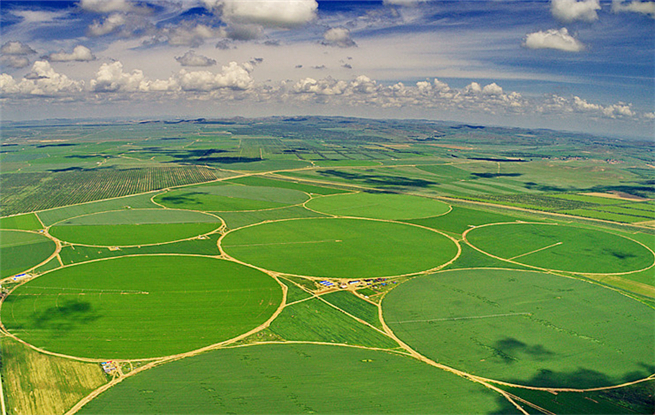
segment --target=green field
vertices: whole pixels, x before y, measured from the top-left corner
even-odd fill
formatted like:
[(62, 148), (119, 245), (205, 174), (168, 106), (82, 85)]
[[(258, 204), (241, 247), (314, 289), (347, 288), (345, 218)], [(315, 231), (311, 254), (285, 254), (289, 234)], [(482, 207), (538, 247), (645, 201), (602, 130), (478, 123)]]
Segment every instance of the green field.
[(132, 209), (99, 213), (77, 217), (56, 223), (50, 230), (51, 235), (68, 242), (88, 245), (109, 246), (121, 246), (142, 245), (168, 242), (185, 239), (212, 232), (222, 225), (220, 219), (214, 216), (202, 213), (168, 209)]
[(316, 198), (307, 203), (307, 207), (318, 212), (339, 216), (357, 217), (398, 220), (438, 216), (449, 212), (450, 206), (437, 200), (401, 194), (363, 193), (345, 194), (326, 197)]
[(265, 345), (214, 351), (168, 364), (123, 381), (83, 407), (79, 414), (145, 414), (160, 413), (175, 414), (208, 413), (290, 414), (311, 413), (421, 414), (434, 413), (452, 414), (459, 413), (471, 414), (516, 413), (499, 395), (479, 385), (408, 358), (384, 352), (332, 346), (310, 345)]
[(391, 291), (383, 301), (385, 321), (398, 337), (421, 353), (441, 363), (479, 376), (532, 386), (582, 388), (608, 386), (647, 377), (653, 373), (653, 352), (655, 345), (655, 334), (652, 329), (655, 310), (612, 290), (578, 280), (534, 272), (510, 270), (462, 270), (447, 271), (413, 279)]
[(481, 226), (470, 231), (467, 235), (467, 240), (475, 247), (492, 255), (524, 264), (541, 268), (584, 273), (617, 273), (641, 270), (652, 265), (655, 259), (652, 252), (642, 245), (629, 239), (606, 232), (563, 225), (535, 224), (504, 224), (491, 226)]
[(38, 219), (35, 214), (24, 214), (10, 217), (0, 218), (0, 229), (5, 230), (38, 230), (44, 228)]
[(260, 224), (232, 231), (222, 239), (221, 247), (231, 256), (245, 262), (274, 271), (300, 275), (324, 277), (351, 278), (390, 276), (420, 272), (440, 266), (454, 258), (458, 251), (454, 242), (439, 233), (422, 228), (397, 223), (369, 220), (323, 218), (315, 219), (290, 220)]
[(55, 252), (56, 246), (54, 242), (42, 235), (34, 233), (8, 230), (0, 230), (0, 278), (8, 277), (25, 271), (37, 265), (45, 260)]
[(226, 185), (222, 183), (218, 185), (210, 185), (180, 189), (161, 194), (155, 197), (155, 202), (167, 207), (177, 209), (186, 209), (206, 211), (242, 211), (278, 208), (302, 203), (310, 199), (307, 194), (299, 190), (269, 187), (237, 185)]
[(238, 336), (265, 322), (279, 306), (282, 298), (281, 288), (277, 282), (263, 273), (241, 265), (216, 259), (185, 256), (140, 256), (107, 260), (71, 266), (45, 274), (20, 287), (5, 300), (2, 307), (2, 322), (8, 330), (27, 342), (48, 350), (75, 356), (94, 358), (142, 358), (169, 355), (189, 351)]

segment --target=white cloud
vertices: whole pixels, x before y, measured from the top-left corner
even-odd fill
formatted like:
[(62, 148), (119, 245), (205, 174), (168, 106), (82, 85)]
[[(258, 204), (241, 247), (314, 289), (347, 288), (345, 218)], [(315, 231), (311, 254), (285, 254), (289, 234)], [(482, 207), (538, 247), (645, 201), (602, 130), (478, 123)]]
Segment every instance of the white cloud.
[(600, 0), (552, 0), (551, 5), (551, 11), (554, 17), (558, 20), (565, 23), (570, 23), (579, 20), (588, 22), (592, 22), (598, 19), (597, 11), (601, 9)]
[(84, 46), (78, 45), (73, 49), (72, 53), (66, 53), (62, 51), (57, 53), (53, 53), (47, 56), (47, 59), (54, 62), (65, 62), (76, 61), (81, 62), (92, 61), (96, 59), (91, 50)]
[(655, 19), (655, 1), (646, 1), (634, 0), (627, 2), (622, 1), (624, 0), (612, 0), (612, 10), (614, 13), (625, 12), (631, 12), (645, 14)]
[(0, 75), (0, 92), (7, 94), (18, 94), (32, 96), (55, 96), (65, 94), (69, 95), (78, 93), (82, 91), (84, 85), (84, 81), (76, 81), (69, 79), (66, 75), (55, 72), (48, 61), (36, 61), (33, 65), (31, 72), (24, 77), (20, 82), (16, 82), (12, 77), (6, 74)]
[(182, 56), (174, 58), (183, 66), (187, 66), (206, 67), (211, 66), (216, 64), (216, 60), (207, 57), (202, 55), (198, 55), (193, 51), (188, 51)]
[(337, 28), (332, 28), (326, 31), (323, 36), (324, 38), (322, 44), (326, 45), (342, 47), (342, 48), (353, 47), (357, 46), (355, 42), (351, 38), (350, 32), (347, 28), (339, 27), (335, 27)]
[(137, 69), (129, 73), (123, 72), (123, 65), (119, 60), (110, 64), (106, 63), (102, 64), (96, 74), (96, 77), (90, 81), (90, 87), (92, 91), (98, 92), (137, 91), (145, 80), (143, 72)]
[(136, 6), (133, 2), (125, 0), (80, 0), (79, 7), (86, 11), (105, 14), (117, 12), (121, 12), (125, 13), (132, 12), (137, 12), (144, 13), (148, 11), (148, 8)]
[(253, 65), (247, 64), (240, 65), (235, 62), (230, 62), (227, 66), (223, 66), (221, 73), (215, 74), (208, 71), (203, 71), (189, 72), (182, 70), (178, 75), (179, 83), (183, 91), (212, 91), (217, 89), (226, 88), (244, 90), (251, 88), (254, 82), (250, 74)]
[(316, 12), (318, 8), (318, 3), (314, 0), (288, 0), (264, 1), (221, 0), (203, 0), (208, 9), (221, 12), (224, 19), (230, 22), (237, 23), (250, 23), (257, 24), (267, 27), (275, 27), (290, 28), (303, 25), (313, 20), (316, 16)]
[(205, 40), (215, 38), (222, 38), (226, 36), (224, 29), (215, 29), (209, 26), (202, 24), (198, 24), (194, 25), (183, 25), (171, 28), (167, 28), (163, 29), (161, 34), (166, 38), (169, 45), (176, 46), (184, 46), (197, 47), (203, 44)]
[(494, 95), (498, 96), (503, 94), (503, 88), (494, 83), (486, 85), (482, 90), (482, 93), (486, 95)]
[(4, 55), (27, 55), (37, 53), (30, 46), (19, 41), (8, 41), (0, 47), (0, 52)]
[(7, 55), (9, 56), (3, 56), (1, 59), (2, 64), (8, 66), (12, 68), (23, 68), (29, 66), (30, 61), (27, 57), (23, 56)]
[(91, 36), (102, 36), (111, 33), (126, 23), (126, 20), (123, 14), (114, 13), (105, 18), (103, 22), (95, 21), (88, 27), (88, 34)]
[(524, 46), (531, 49), (552, 49), (570, 52), (579, 52), (584, 50), (584, 45), (579, 41), (570, 35), (566, 28), (558, 29), (552, 29), (545, 31), (540, 31), (528, 34), (523, 43)]

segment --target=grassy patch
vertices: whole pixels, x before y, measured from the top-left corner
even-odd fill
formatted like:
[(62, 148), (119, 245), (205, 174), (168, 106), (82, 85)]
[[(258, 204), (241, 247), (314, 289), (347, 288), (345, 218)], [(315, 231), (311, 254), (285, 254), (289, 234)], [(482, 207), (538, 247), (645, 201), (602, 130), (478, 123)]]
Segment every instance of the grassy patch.
[(216, 259), (179, 256), (141, 256), (100, 261), (67, 267), (46, 274), (16, 289), (5, 301), (2, 308), (2, 320), (8, 330), (27, 341), (44, 349), (78, 356), (98, 358), (138, 358), (162, 356), (188, 351), (238, 336), (266, 321), (281, 303), (281, 289), (277, 282), (265, 274), (241, 265)]
[(1, 371), (7, 409), (10, 414), (63, 414), (81, 399), (108, 381), (99, 364), (85, 363), (39, 353), (17, 341), (4, 336), (0, 341), (2, 348), (2, 366)]
[(272, 323), (269, 328), (273, 332), (286, 340), (328, 342), (391, 349), (399, 347), (395, 342), (386, 336), (360, 323), (343, 313), (326, 304), (321, 299), (316, 298), (286, 307), (283, 311)]
[(302, 289), (292, 282), (290, 280), (282, 279), (282, 282), (288, 287), (287, 296), (287, 304), (291, 303), (311, 297), (313, 295)]
[(349, 292), (343, 291), (339, 291), (327, 294), (321, 297), (325, 300), (345, 311), (363, 320), (377, 328), (382, 329), (382, 325), (379, 319), (379, 311), (378, 307), (357, 297), (357, 296)]
[(652, 351), (655, 346), (655, 333), (651, 330), (655, 311), (641, 303), (614, 291), (578, 280), (540, 273), (510, 270), (462, 270), (444, 272), (413, 279), (390, 292), (383, 301), (384, 319), (398, 337), (420, 352), (438, 361), (473, 374), (525, 385), (581, 388), (613, 385), (646, 377), (653, 373)]

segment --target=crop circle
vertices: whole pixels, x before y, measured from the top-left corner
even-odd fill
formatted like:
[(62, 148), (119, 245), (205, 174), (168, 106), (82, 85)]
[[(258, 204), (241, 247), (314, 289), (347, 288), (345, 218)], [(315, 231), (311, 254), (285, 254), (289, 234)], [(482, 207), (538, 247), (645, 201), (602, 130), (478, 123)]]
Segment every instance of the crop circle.
[(281, 286), (271, 277), (252, 268), (224, 260), (203, 257), (161, 256), (125, 257), (70, 266), (45, 274), (19, 287), (6, 298), (2, 306), (2, 321), (7, 330), (29, 343), (49, 351), (90, 358), (148, 358), (182, 353), (229, 339), (247, 332), (268, 320), (282, 302)]
[(421, 227), (387, 221), (335, 218), (313, 218), (298, 220), (289, 220), (265, 223), (238, 229), (227, 234), (221, 241), (221, 247), (229, 255), (241, 261), (274, 271), (292, 274), (319, 277), (350, 278), (393, 276), (415, 273), (439, 267), (453, 259), (459, 252), (457, 244), (443, 234)]
[(58, 239), (72, 243), (102, 246), (125, 246), (164, 243), (193, 237), (212, 232), (222, 225), (221, 219), (205, 213), (168, 209), (135, 209), (97, 213), (81, 216), (58, 222), (50, 228), (50, 233)]
[(234, 211), (257, 210), (278, 208), (302, 203), (310, 199), (307, 194), (298, 190), (279, 188), (237, 185), (222, 185), (208, 185), (174, 190), (158, 195), (154, 198), (155, 202), (169, 208), (198, 210), (203, 211)]
[(643, 245), (621, 236), (597, 230), (587, 229), (564, 225), (523, 223), (509, 223), (493, 225), (481, 226), (469, 231), (465, 236), (468, 242), (482, 251), (500, 258), (539, 268), (584, 273), (625, 273), (645, 269), (653, 265), (655, 259), (653, 253)]
[(607, 386), (648, 377), (652, 371), (652, 351), (655, 347), (655, 334), (652, 329), (655, 311), (641, 303), (609, 289), (582, 281), (538, 272), (496, 269), (475, 269), (442, 272), (413, 279), (392, 290), (383, 300), (383, 310), (386, 323), (398, 337), (419, 352), (439, 362), (478, 376), (531, 386), (584, 388)]
[(450, 206), (438, 200), (415, 196), (400, 194), (378, 193), (360, 193), (342, 194), (312, 199), (305, 205), (310, 209), (320, 212), (340, 216), (346, 216), (396, 220), (422, 218), (442, 215), (450, 211)]

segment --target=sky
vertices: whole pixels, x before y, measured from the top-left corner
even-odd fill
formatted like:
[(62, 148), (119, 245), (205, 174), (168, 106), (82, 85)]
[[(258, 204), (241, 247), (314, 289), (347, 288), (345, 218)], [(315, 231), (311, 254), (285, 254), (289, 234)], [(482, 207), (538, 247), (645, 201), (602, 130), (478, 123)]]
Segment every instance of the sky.
[(628, 138), (655, 138), (655, 1), (635, 0), (493, 0), (446, 1), (418, 0), (342, 1), (290, 0), (172, 0), (142, 1), (118, 0), (34, 1), (3, 0), (0, 4), (0, 98), (3, 121), (55, 118), (99, 118), (128, 117), (140, 119), (289, 115), (334, 115), (385, 118), (420, 118), (478, 124), (577, 131)]

